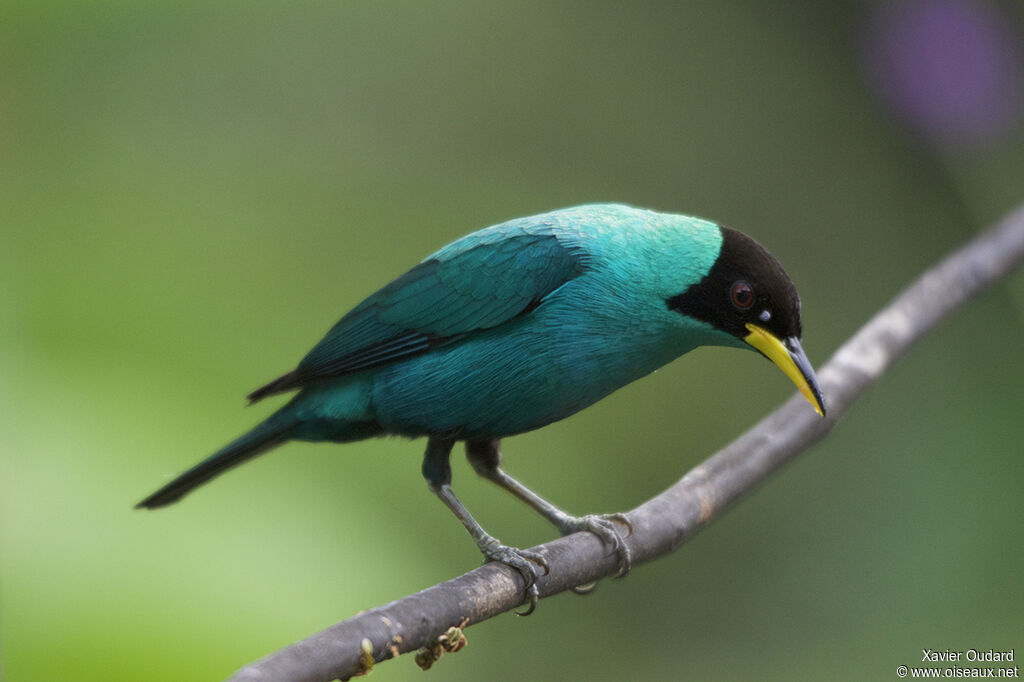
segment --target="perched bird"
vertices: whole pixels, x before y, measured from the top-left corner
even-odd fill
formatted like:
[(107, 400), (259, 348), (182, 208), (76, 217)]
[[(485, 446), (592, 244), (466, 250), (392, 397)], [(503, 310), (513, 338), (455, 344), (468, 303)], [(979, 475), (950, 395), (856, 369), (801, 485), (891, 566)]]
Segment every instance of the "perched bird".
[(499, 484), (536, 509), (564, 535), (584, 530), (596, 533), (617, 552), (622, 573), (629, 570), (629, 552), (615, 525), (622, 515), (573, 517), (548, 502), (502, 471), (499, 439), (532, 430), (569, 416), (700, 345), (756, 349), (781, 368), (822, 416), (826, 410), (813, 370), (802, 349), (800, 303), (796, 289), (775, 258), (749, 236), (705, 220), (609, 204), (576, 207), (506, 222), (469, 234), (438, 251), (355, 307), (289, 372), (249, 394), (251, 402), (286, 390), (299, 392), (263, 422), (137, 504), (150, 509), (167, 505), (224, 471), (289, 440), (349, 442), (386, 434), (428, 438), (422, 471), (429, 487), (464, 524), (486, 558), (514, 566), (524, 577), (531, 611), (537, 600), (536, 578), (547, 566), (538, 554), (506, 546), (484, 531), (451, 491), (450, 453), (456, 441), (465, 441), (467, 456), (478, 474)]

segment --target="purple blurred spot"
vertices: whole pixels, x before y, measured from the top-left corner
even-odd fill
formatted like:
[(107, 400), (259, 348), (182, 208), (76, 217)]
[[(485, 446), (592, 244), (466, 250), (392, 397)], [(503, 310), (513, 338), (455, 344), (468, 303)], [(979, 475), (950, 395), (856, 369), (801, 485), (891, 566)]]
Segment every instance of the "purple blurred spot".
[(999, 136), (1021, 120), (1024, 97), (1024, 54), (1021, 37), (996, 7), (980, 0), (900, 0), (875, 5), (871, 13), (866, 40), (866, 60), (870, 79), (884, 101), (915, 129), (938, 141), (953, 143), (977, 143)]

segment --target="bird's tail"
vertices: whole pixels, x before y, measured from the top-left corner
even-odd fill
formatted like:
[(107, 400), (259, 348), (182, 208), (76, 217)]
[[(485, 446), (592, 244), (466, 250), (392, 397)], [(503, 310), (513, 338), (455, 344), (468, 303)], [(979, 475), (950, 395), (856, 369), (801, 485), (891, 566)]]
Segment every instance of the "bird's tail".
[(174, 503), (192, 490), (229, 469), (245, 461), (279, 445), (288, 440), (297, 423), (295, 419), (287, 414), (285, 410), (281, 410), (242, 436), (230, 443), (214, 454), (183, 473), (173, 480), (137, 504), (135, 508), (157, 508)]

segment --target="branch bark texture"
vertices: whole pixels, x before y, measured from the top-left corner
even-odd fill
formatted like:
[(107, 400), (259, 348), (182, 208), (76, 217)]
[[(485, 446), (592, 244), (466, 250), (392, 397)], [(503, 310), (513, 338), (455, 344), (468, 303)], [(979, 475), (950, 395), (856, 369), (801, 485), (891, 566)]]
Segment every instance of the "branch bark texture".
[[(633, 531), (626, 539), (636, 565), (674, 551), (781, 466), (824, 437), (855, 400), (897, 360), (950, 313), (991, 284), (1010, 273), (1024, 258), (1024, 205), (925, 272), (840, 347), (818, 374), (829, 414), (822, 420), (796, 395), (740, 437), (685, 475), (673, 486), (627, 514)], [(378, 662), (434, 643), (447, 628), (464, 623), (475, 624), (521, 605), (524, 585), (516, 570), (492, 562), (465, 574), (343, 621), (240, 669), (231, 679), (235, 682), (323, 682), (350, 677), (365, 670), (370, 656)], [(579, 533), (531, 548), (546, 558), (551, 572), (538, 581), (541, 598), (617, 573), (617, 560), (594, 534)]]

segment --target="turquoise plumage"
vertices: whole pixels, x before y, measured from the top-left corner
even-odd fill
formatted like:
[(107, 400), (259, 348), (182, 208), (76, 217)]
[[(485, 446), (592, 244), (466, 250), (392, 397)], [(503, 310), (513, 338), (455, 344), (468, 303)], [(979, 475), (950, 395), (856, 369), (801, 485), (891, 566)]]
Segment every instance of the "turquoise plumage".
[[(293, 370), (249, 395), (253, 401), (281, 391), (301, 390), (265, 422), (140, 503), (144, 508), (166, 505), (231, 466), (287, 440), (351, 441), (382, 434), (430, 437), (424, 472), (433, 488), (468, 527), (487, 556), (518, 567), (531, 586), (538, 558), (502, 545), (483, 532), (449, 491), (448, 454), (455, 440), (465, 440), (476, 469), (490, 478), (506, 476), (498, 467), (497, 440), (563, 419), (701, 344), (754, 347), (788, 370), (750, 325), (782, 344), (823, 410), (813, 373), (799, 348), (799, 298), (778, 263), (752, 239), (704, 220), (610, 204), (577, 207), (509, 221), (472, 233), (443, 248), (362, 302), (342, 318)], [(628, 568), (628, 552), (608, 521), (597, 517), (572, 518), (538, 498), (528, 501), (566, 532), (589, 529), (609, 539)], [(740, 283), (751, 290), (751, 305), (735, 298)]]
[[(716, 225), (613, 205), (561, 211), (504, 223), (468, 236), (443, 249), (367, 299), (344, 317), (289, 375), (256, 396), (298, 385), (318, 383), (291, 406), (306, 416), (344, 416), (352, 422), (377, 421), (384, 432), (415, 436), (456, 429), (467, 438), (504, 437), (536, 428), (570, 415), (717, 334), (709, 326), (668, 311), (664, 301), (710, 268), (722, 239)], [(303, 437), (318, 439), (314, 429)], [(668, 271), (655, 280), (649, 274)]]

